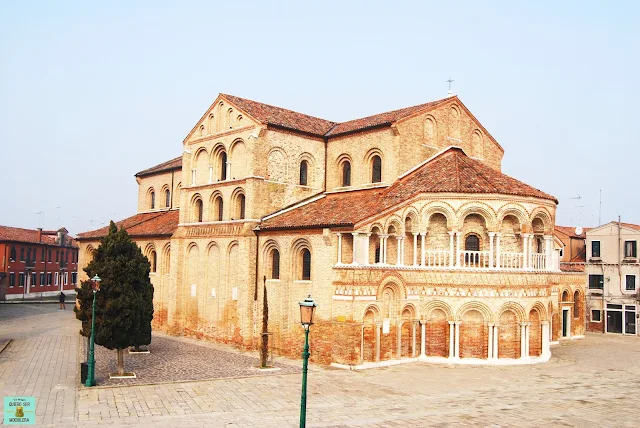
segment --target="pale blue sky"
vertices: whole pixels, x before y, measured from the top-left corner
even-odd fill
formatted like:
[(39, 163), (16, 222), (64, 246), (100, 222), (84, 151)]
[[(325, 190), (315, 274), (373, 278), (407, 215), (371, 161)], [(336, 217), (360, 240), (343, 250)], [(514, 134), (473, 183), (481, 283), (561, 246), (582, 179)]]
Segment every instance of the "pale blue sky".
[(98, 227), (111, 218), (118, 220), (133, 214), (136, 208), (136, 172), (181, 154), (181, 141), (220, 91), (332, 120), (343, 121), (445, 97), (449, 75), (455, 80), (453, 89), (504, 148), (503, 172), (559, 197), (558, 224), (591, 226), (598, 223), (598, 195), (602, 188), (602, 222), (614, 219), (619, 213), (625, 221), (640, 223), (638, 181), (640, 121), (636, 104), (640, 94), (640, 2), (426, 2), (254, 2), (202, 2), (128, 1), (118, 2), (0, 2), (0, 161), (3, 179), (0, 224), (30, 228), (66, 226), (73, 234)]

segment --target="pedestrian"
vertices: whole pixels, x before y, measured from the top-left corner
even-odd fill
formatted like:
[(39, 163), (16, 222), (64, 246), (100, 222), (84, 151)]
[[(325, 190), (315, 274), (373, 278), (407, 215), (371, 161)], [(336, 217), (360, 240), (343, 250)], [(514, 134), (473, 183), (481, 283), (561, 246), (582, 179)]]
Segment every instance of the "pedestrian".
[(59, 295), (59, 302), (60, 306), (59, 309), (62, 310), (66, 310), (65, 303), (65, 294), (61, 291)]

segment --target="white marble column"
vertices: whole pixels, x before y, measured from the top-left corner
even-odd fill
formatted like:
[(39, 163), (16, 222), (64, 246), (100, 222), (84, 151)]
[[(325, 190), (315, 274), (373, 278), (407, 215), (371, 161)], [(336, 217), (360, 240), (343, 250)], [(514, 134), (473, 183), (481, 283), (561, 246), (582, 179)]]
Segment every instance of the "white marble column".
[(492, 323), (488, 323), (488, 353), (487, 358), (489, 359), (493, 359), (493, 330), (494, 324)]
[(530, 328), (531, 324), (529, 321), (525, 326), (525, 345), (526, 357), (529, 358), (530, 354)]
[(412, 321), (412, 348), (411, 357), (414, 358), (416, 357), (416, 329), (418, 321), (414, 321), (416, 320)]
[(496, 233), (496, 268), (499, 269), (501, 268), (501, 241), (502, 233)]
[(454, 355), (456, 359), (460, 358), (459, 354), (460, 342), (460, 326), (462, 322), (462, 321), (459, 320), (455, 322), (455, 337), (454, 335), (455, 343), (455, 355)]
[(489, 253), (489, 267), (490, 269), (494, 269), (494, 240), (495, 232), (489, 232), (488, 231), (490, 248)]
[(454, 358), (455, 354), (454, 352), (455, 348), (454, 329), (454, 323), (453, 321), (449, 321), (449, 350), (449, 358)]
[(358, 232), (352, 232), (353, 239), (352, 244), (352, 264), (358, 264), (358, 262), (359, 258), (357, 249), (358, 247)]
[(546, 358), (546, 357), (550, 356), (550, 351), (549, 328), (549, 322), (545, 321), (541, 321), (542, 343), (542, 349), (541, 351), (542, 357)]
[(425, 261), (426, 253), (425, 244), (426, 232), (422, 232), (420, 233), (421, 239), (421, 266), (425, 266)]
[(375, 360), (376, 362), (380, 362), (380, 354), (381, 348), (380, 344), (381, 338), (381, 330), (382, 324), (380, 323), (376, 323), (376, 345)]
[(416, 266), (417, 266), (417, 239), (418, 233), (413, 233), (413, 265)]
[(449, 262), (450, 267), (453, 267), (454, 265), (454, 239), (455, 231), (449, 231), (448, 233), (450, 237), (450, 264)]
[(421, 327), (421, 350), (420, 359), (425, 361), (426, 357), (426, 325), (427, 321), (420, 321)]
[(526, 323), (520, 323), (521, 349), (521, 359), (525, 359), (529, 356), (526, 353)]
[(400, 236), (396, 236), (397, 246), (397, 261), (395, 265), (400, 266), (404, 265), (404, 237)]
[(499, 356), (499, 324), (494, 324), (493, 341), (493, 358), (498, 360)]
[(528, 259), (528, 245), (529, 235), (527, 234), (522, 234), (523, 244), (523, 269), (528, 269), (528, 264), (529, 266)]
[(461, 249), (460, 245), (461, 235), (460, 231), (456, 231), (456, 264), (455, 262), (456, 267), (460, 267), (460, 261)]
[(382, 264), (386, 264), (386, 255), (387, 239), (387, 235), (379, 235), (380, 243), (380, 263)]
[(545, 270), (549, 271), (553, 270), (554, 266), (553, 259), (553, 240), (552, 236), (546, 235), (544, 236), (545, 248)]
[(342, 235), (341, 233), (337, 233), (338, 239), (338, 259), (336, 264), (340, 265), (341, 263), (342, 265)]

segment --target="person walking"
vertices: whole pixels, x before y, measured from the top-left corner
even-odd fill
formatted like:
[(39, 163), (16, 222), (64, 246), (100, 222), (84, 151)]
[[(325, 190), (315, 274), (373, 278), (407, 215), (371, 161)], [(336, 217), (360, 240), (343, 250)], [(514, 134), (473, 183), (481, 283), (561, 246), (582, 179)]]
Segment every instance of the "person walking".
[(65, 294), (61, 291), (59, 295), (59, 302), (60, 306), (59, 309), (62, 310), (66, 310), (65, 303)]

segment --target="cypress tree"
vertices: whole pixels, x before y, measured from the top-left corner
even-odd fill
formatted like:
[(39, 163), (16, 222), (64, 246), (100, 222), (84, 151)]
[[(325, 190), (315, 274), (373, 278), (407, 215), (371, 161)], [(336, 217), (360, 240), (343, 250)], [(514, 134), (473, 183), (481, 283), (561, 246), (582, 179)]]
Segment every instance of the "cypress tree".
[[(90, 279), (97, 274), (102, 279), (99, 291), (96, 295), (96, 322), (95, 343), (118, 352), (118, 374), (124, 373), (123, 350), (131, 346), (148, 345), (151, 341), (151, 321), (153, 317), (153, 287), (149, 279), (150, 263), (122, 227), (119, 231), (112, 220), (109, 227), (109, 231), (94, 254), (94, 258), (84, 270)], [(86, 335), (90, 334), (91, 306), (93, 297), (91, 280), (82, 281), (78, 294), (80, 308), (76, 310), (76, 317), (83, 322), (82, 332)]]

